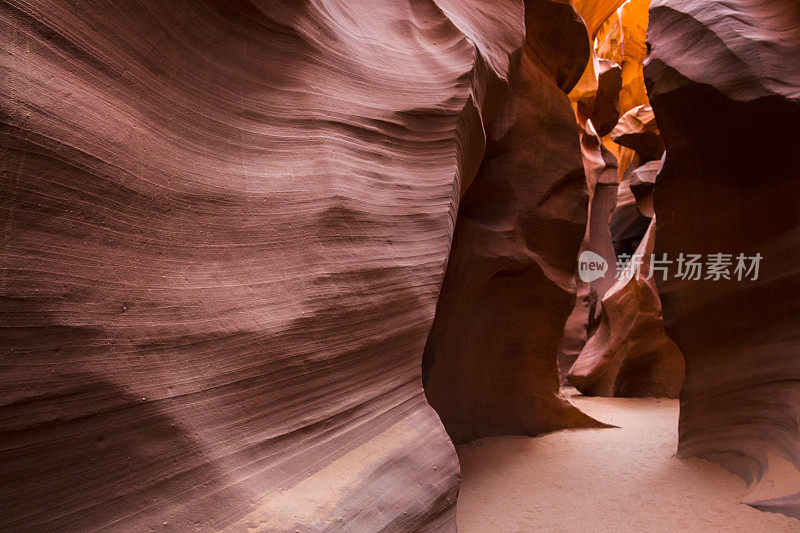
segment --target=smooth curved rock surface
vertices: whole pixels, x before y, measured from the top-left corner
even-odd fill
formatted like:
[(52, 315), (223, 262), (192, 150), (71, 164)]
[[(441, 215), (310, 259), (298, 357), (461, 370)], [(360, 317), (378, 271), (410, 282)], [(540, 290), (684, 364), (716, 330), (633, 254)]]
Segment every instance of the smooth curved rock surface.
[(619, 30), (621, 35), (619, 39), (622, 50), (622, 59), (617, 63), (621, 65), (623, 82), (620, 97), (620, 108), (622, 114), (640, 105), (648, 103), (648, 97), (644, 81), (643, 70), (643, 62), (647, 56), (646, 35), (648, 27), (648, 10), (651, 0), (627, 0), (619, 9)]
[(631, 175), (635, 166), (635, 158), (619, 184), (617, 190), (616, 205), (612, 213), (610, 221), (610, 229), (614, 248), (617, 255), (624, 254), (633, 255), (641, 242), (650, 224), (650, 218), (643, 215), (639, 208), (636, 198), (631, 189)]
[[(617, 178), (619, 163), (612, 150), (616, 153), (628, 150), (609, 139), (604, 143), (603, 138), (615, 128), (619, 119), (622, 70), (615, 61), (623, 62), (625, 57), (622, 42), (617, 40), (612, 46), (609, 41), (615, 34), (622, 38), (621, 13), (629, 5), (622, 2), (589, 2), (579, 1), (574, 4), (586, 22), (592, 46), (591, 59), (579, 82), (569, 95), (573, 105), (580, 130), (581, 146), (589, 195), (589, 211), (586, 232), (581, 246), (579, 260), (588, 252), (599, 255), (613, 269), (616, 259), (609, 226), (611, 214), (617, 202)], [(558, 356), (562, 382), (566, 385), (566, 376), (589, 338), (594, 334), (600, 319), (600, 301), (605, 293), (613, 284), (613, 276), (602, 276), (589, 282), (582, 280), (580, 275), (576, 275), (576, 303), (567, 321)], [(614, 60), (597, 56), (601, 51), (608, 56), (613, 54)]]
[(650, 105), (642, 104), (627, 111), (620, 119), (609, 135), (613, 141), (620, 145), (634, 150), (639, 156), (639, 162), (643, 163), (661, 158), (664, 152), (664, 144), (659, 133), (654, 114)]
[(598, 89), (591, 115), (589, 115), (597, 135), (602, 138), (609, 134), (617, 124), (620, 113), (619, 96), (622, 84), (621, 67), (612, 61), (600, 58), (598, 62), (597, 74), (598, 78)]
[(657, 174), (661, 171), (666, 153), (661, 160), (655, 161), (650, 161), (634, 169), (630, 175), (629, 188), (635, 199), (638, 211), (645, 217), (651, 218), (654, 217), (653, 198)]
[[(305, 2), (17, 2), (1, 6), (0, 110), (2, 154), (0, 288), (0, 501), (0, 530), (208, 530), (253, 528), (279, 531), (452, 529), (459, 471), (453, 446), (421, 391), (420, 364), (451, 242), (459, 190), (469, 182), (484, 152), (483, 122), (504, 102), (509, 64), (526, 36), (521, 2), (379, 1), (368, 5), (322, 0)], [(549, 214), (584, 201), (569, 168), (562, 193), (545, 205)], [(549, 88), (539, 96), (546, 106), (564, 107)], [(562, 221), (577, 244), (581, 220)], [(570, 295), (555, 283), (550, 289), (565, 306)]]
[(585, 24), (591, 41), (597, 36), (597, 32), (606, 20), (609, 19), (620, 6), (625, 3), (625, 0), (572, 0), (572, 3), (576, 10), (581, 16)]
[[(627, 0), (609, 17), (601, 24), (596, 33), (595, 51), (598, 58), (609, 60), (621, 67), (621, 86), (618, 96), (618, 108), (621, 115), (638, 106), (649, 104), (642, 71), (642, 64), (647, 52), (645, 37), (648, 21), (648, 9), (650, 0)], [(616, 144), (610, 139), (606, 139), (606, 145), (618, 159), (618, 177), (622, 178), (636, 155), (633, 150)], [(594, 122), (598, 127), (600, 122)]]
[[(617, 163), (615, 158), (604, 146), (601, 139), (595, 132), (591, 120), (587, 120), (582, 126), (580, 135), (582, 155), (589, 195), (588, 220), (580, 252), (589, 251), (603, 258), (612, 270), (617, 262), (610, 229), (610, 219), (617, 201)], [(606, 275), (587, 282), (575, 276), (576, 290), (576, 300), (575, 305), (565, 324), (564, 335), (559, 348), (558, 359), (562, 382), (566, 382), (566, 375), (580, 353), (589, 337), (593, 335), (600, 322), (600, 302), (604, 294), (614, 283), (613, 270)]]
[(800, 188), (800, 4), (794, 1), (733, 0), (729, 2), (669, 0), (652, 1), (648, 39), (652, 50), (645, 68), (650, 98), (668, 153), (655, 188), (655, 209), (659, 225), (656, 252), (675, 258), (681, 253), (731, 253), (735, 268), (737, 254), (761, 255), (759, 278), (683, 281), (674, 277), (660, 286), (667, 331), (685, 354), (687, 375), (681, 394), (679, 455), (710, 458), (752, 482), (762, 480), (751, 503), (761, 508), (800, 516), (800, 340), (796, 332), (800, 329)]
[(681, 352), (665, 332), (661, 312), (661, 304), (656, 287), (656, 280), (662, 273), (652, 271), (651, 261), (657, 226), (654, 219), (632, 259), (618, 281), (603, 295), (601, 320), (596, 332), (588, 341), (566, 377), (568, 382), (587, 396), (644, 397), (648, 396), (677, 398), (684, 379), (685, 367)]
[[(487, 125), (487, 153), (479, 171), (460, 203), (453, 246), (433, 327), (425, 350), (426, 394), (456, 444), (491, 435), (531, 435), (563, 428), (598, 424), (560, 397), (557, 353), (566, 320), (573, 307), (576, 258), (585, 230), (588, 198), (575, 118), (567, 94), (578, 80), (588, 59), (589, 43), (585, 28), (569, 4), (534, 1), (526, 3), (527, 42), (517, 70), (512, 72), (510, 98), (497, 117)], [(553, 31), (560, 33), (573, 29), (565, 36), (553, 38)]]

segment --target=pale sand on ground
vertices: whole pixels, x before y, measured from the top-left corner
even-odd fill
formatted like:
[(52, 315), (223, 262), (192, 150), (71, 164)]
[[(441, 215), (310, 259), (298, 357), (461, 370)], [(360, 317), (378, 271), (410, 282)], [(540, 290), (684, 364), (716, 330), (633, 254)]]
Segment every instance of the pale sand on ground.
[(574, 390), (566, 389), (571, 401), (588, 414), (620, 428), (567, 430), (536, 437), (504, 437), (483, 439), (457, 448), (463, 476), (458, 500), (457, 517), (459, 533), (564, 531), (568, 532), (629, 531), (638, 532), (731, 531), (754, 532), (800, 531), (800, 520), (760, 511), (738, 502), (748, 493), (744, 481), (710, 462), (698, 459), (676, 459), (678, 411), (678, 400), (601, 398), (583, 397)]

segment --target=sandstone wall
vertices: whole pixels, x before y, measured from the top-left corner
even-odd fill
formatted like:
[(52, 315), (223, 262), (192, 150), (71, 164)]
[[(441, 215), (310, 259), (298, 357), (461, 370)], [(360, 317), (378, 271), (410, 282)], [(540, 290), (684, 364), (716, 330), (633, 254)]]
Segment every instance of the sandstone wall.
[(567, 94), (581, 76), (589, 56), (588, 36), (584, 25), (569, 3), (533, 1), (526, 3), (527, 42), (517, 70), (511, 72), (509, 100), (487, 128), (487, 149), (480, 170), (461, 201), (451, 254), (434, 323), (425, 351), (426, 396), (456, 443), (493, 435), (534, 434), (557, 429), (598, 424), (560, 397), (557, 355), (567, 318), (574, 305), (574, 279), (576, 260), (587, 222), (588, 196), (576, 121)]
[(655, 210), (658, 221), (656, 251), (677, 259), (679, 253), (730, 253), (734, 271), (738, 254), (762, 256), (758, 279), (681, 281), (673, 278), (660, 287), (667, 330), (686, 356), (686, 381), (681, 394), (679, 455), (704, 457), (720, 463), (751, 482), (762, 480), (749, 501), (760, 508), (800, 515), (800, 344), (797, 333), (800, 323), (800, 149), (800, 4), (791, 0), (736, 0), (728, 2), (669, 0), (653, 0), (647, 39), (652, 49), (645, 70), (652, 105), (668, 152), (655, 186)]
[(0, 79), (0, 153), (2, 158), (0, 272), (0, 501), (0, 530), (86, 530), (105, 526), (128, 531), (245, 528), (294, 531), (454, 529), (459, 466), (451, 442), (423, 394), (419, 370), (453, 234), (459, 191), (470, 181), (483, 154), (485, 123), (505, 99), (509, 65), (525, 37), (523, 5), (516, 1), (342, 1), (50, 2), (7, 2), (0, 7)]

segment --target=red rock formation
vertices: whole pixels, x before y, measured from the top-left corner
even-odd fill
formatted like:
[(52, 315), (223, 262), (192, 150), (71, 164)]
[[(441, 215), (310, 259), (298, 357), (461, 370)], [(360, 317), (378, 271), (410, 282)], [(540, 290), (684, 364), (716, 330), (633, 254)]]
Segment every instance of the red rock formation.
[[(613, 154), (604, 146), (601, 138), (613, 129), (619, 119), (619, 97), (622, 81), (620, 67), (611, 60), (597, 58), (595, 46), (591, 46), (591, 58), (578, 83), (569, 94), (578, 122), (582, 156), (589, 198), (586, 229), (580, 249), (581, 254), (587, 251), (600, 255), (610, 265), (616, 262), (609, 226), (609, 218), (616, 202), (617, 192), (617, 161)], [(613, 284), (604, 276), (587, 283), (576, 274), (576, 302), (567, 320), (558, 353), (558, 360), (562, 383), (566, 383), (566, 374), (599, 322), (599, 302), (606, 290)], [(586, 24), (590, 43), (596, 39), (598, 30), (602, 23), (621, 3), (608, 1), (592, 2), (579, 0), (574, 3)]]
[(611, 132), (618, 122), (620, 112), (619, 101), (622, 80), (620, 67), (615, 63), (609, 60), (600, 58), (598, 62), (598, 90), (593, 103), (591, 114), (587, 115), (591, 120), (597, 135), (602, 138)]
[(487, 128), (487, 152), (478, 174), (461, 201), (452, 250), (433, 327), (425, 350), (426, 394), (456, 444), (491, 435), (530, 434), (596, 423), (560, 397), (556, 356), (566, 320), (574, 304), (575, 259), (585, 230), (587, 206), (584, 172), (578, 142), (578, 128), (566, 93), (575, 85), (588, 59), (589, 49), (586, 29), (569, 4), (534, 1), (526, 3), (527, 42), (517, 70), (512, 72), (509, 101)]
[[(605, 203), (598, 199), (609, 186), (600, 183), (591, 192), (594, 197), (592, 203), (589, 227), (584, 248), (600, 254), (610, 266), (606, 275), (588, 283), (577, 280), (578, 300), (565, 329), (559, 360), (565, 380), (584, 394), (596, 396), (658, 396), (677, 397), (684, 378), (684, 364), (681, 352), (664, 331), (660, 301), (654, 280), (660, 272), (651, 277), (651, 262), (655, 237), (655, 225), (649, 217), (653, 216), (653, 188), (660, 161), (651, 161), (634, 169), (631, 164), (618, 190), (616, 182), (616, 165), (605, 169), (606, 181), (613, 183)], [(625, 272), (615, 284), (616, 258), (611, 240), (621, 253), (634, 254)], [(631, 121), (626, 113), (615, 131), (624, 130)], [(629, 140), (650, 126), (628, 128), (632, 132)], [(584, 159), (587, 169), (592, 168), (586, 155), (589, 151), (584, 148)], [(609, 228), (609, 214), (613, 211), (612, 223)], [(650, 112), (648, 123), (655, 123)], [(642, 157), (637, 154), (634, 164)], [(594, 234), (594, 241), (587, 237)]]
[[(602, 257), (612, 269), (616, 262), (609, 222), (617, 200), (617, 161), (603, 145), (601, 140), (594, 131), (592, 122), (588, 120), (584, 123), (580, 134), (582, 155), (589, 195), (588, 221), (580, 252), (589, 251)], [(605, 293), (614, 283), (613, 273), (587, 282), (576, 276), (576, 303), (566, 322), (563, 339), (559, 348), (558, 359), (563, 383), (567, 373), (576, 360), (587, 340), (593, 334), (599, 323), (600, 315), (600, 301)]]
[(610, 220), (610, 229), (616, 254), (625, 254), (632, 255), (638, 247), (650, 223), (650, 219), (642, 214), (638, 207), (636, 199), (631, 189), (631, 175), (636, 164), (635, 159), (633, 164), (629, 166), (628, 170), (618, 186), (616, 204)]
[(681, 395), (679, 456), (701, 456), (722, 464), (751, 482), (761, 479), (765, 485), (775, 484), (768, 497), (755, 497), (751, 502), (758, 507), (800, 516), (800, 351), (798, 294), (800, 289), (800, 88), (800, 5), (794, 0), (732, 0), (724, 3), (707, 0), (653, 0), (650, 12), (650, 58), (645, 68), (652, 105), (667, 148), (667, 157), (655, 188), (655, 210), (659, 225), (656, 251), (677, 259), (679, 253), (732, 254), (732, 275), (739, 255), (762, 257), (757, 280), (720, 279), (682, 280), (673, 277), (660, 287), (667, 330), (686, 356), (686, 380)]
[(656, 233), (653, 221), (630, 262), (618, 281), (602, 297), (602, 319), (596, 333), (589, 339), (568, 374), (568, 381), (585, 395), (600, 396), (658, 396), (677, 397), (684, 379), (684, 361), (681, 353), (673, 341), (666, 336), (661, 315), (661, 305), (656, 286), (656, 279), (663, 274), (652, 270), (651, 258)]
[(657, 175), (663, 164), (663, 157), (661, 160), (648, 162), (643, 165), (638, 167), (631, 172), (628, 186), (635, 199), (638, 211), (645, 217), (651, 218), (654, 216), (653, 201), (653, 194)]
[[(627, 0), (619, 3), (619, 7), (598, 25), (594, 35), (594, 51), (599, 61), (608, 60), (621, 67), (621, 85), (618, 97), (618, 111), (623, 115), (637, 106), (649, 104), (642, 72), (642, 62), (646, 55), (645, 36), (648, 20), (648, 9), (650, 0)], [(606, 137), (605, 144), (618, 160), (618, 175), (621, 179), (636, 154), (633, 150), (619, 145)], [(586, 5), (593, 10), (594, 2), (580, 0), (578, 4), (582, 6)], [(603, 131), (598, 120), (593, 120), (599, 132)], [(608, 4), (607, 0), (596, 1), (597, 6)], [(581, 8), (581, 13), (585, 16), (585, 8)]]
[[(641, 70), (646, 20), (646, 2), (625, 3), (603, 23), (595, 36), (594, 53), (604, 54), (625, 65), (625, 81), (617, 64), (607, 58), (596, 59), (594, 69), (587, 68), (579, 84), (571, 93), (581, 131), (583, 152), (591, 201), (590, 219), (582, 249), (599, 254), (611, 266), (607, 274), (587, 283), (577, 277), (577, 304), (567, 322), (559, 354), (559, 363), (564, 381), (573, 384), (584, 394), (608, 396), (677, 396), (683, 379), (684, 365), (680, 352), (664, 332), (660, 303), (654, 280), (647, 280), (655, 232), (653, 223), (652, 192), (659, 161), (664, 149), (652, 110), (647, 102)], [(639, 264), (644, 275), (641, 280), (631, 276), (614, 283), (615, 251), (624, 254), (638, 254), (632, 267)], [(593, 134), (592, 126), (596, 118), (603, 123), (601, 135), (610, 134), (606, 143), (619, 154), (626, 169), (618, 188), (616, 180), (618, 163)], [(589, 20), (594, 20), (592, 10), (596, 5), (584, 5)], [(620, 100), (630, 109), (619, 118)], [(600, 169), (608, 179), (598, 181), (596, 175)], [(609, 38), (615, 34), (620, 38), (616, 43)], [(599, 72), (595, 81), (590, 74)]]
[[(510, 57), (524, 42), (522, 3), (511, 1), (382, 1), (365, 5), (349, 2), (79, 2), (23, 2), (3, 5), (0, 108), (2, 155), (0, 278), (0, 501), (0, 530), (172, 529), (357, 530), (453, 529), (458, 468), (452, 445), (421, 391), (420, 364), (451, 242), (458, 192), (469, 181), (483, 153), (483, 125), (503, 100)], [(567, 146), (558, 143), (576, 130), (558, 113), (560, 137), (545, 146), (563, 151), (568, 164), (557, 163), (536, 186), (543, 216), (522, 221), (548, 258), (541, 264), (556, 281), (541, 289), (562, 310), (570, 305), (564, 274), (581, 232), (577, 137)], [(561, 111), (567, 103), (544, 70), (529, 70), (536, 109)], [(554, 330), (561, 313), (542, 318)], [(535, 132), (540, 117), (524, 115)]]
[(661, 158), (664, 151), (664, 145), (659, 132), (651, 106), (642, 104), (628, 111), (622, 116), (610, 135), (611, 139), (619, 145), (632, 149), (639, 155), (639, 160), (643, 163)]
[(570, 93), (570, 98), (576, 105), (580, 124), (586, 119), (591, 119), (596, 133), (603, 137), (613, 128), (617, 121), (619, 113), (619, 98), (622, 82), (622, 72), (618, 63), (606, 58), (599, 58), (596, 53), (596, 47), (592, 44), (599, 37), (598, 33), (606, 20), (623, 4), (624, 0), (571, 0), (585, 24), (590, 45), (590, 58), (580, 79)]

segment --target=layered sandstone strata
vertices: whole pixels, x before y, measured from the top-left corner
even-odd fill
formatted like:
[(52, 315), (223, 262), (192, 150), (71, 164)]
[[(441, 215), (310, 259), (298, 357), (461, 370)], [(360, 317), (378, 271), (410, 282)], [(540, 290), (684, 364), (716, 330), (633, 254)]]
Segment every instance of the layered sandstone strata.
[[(686, 356), (686, 380), (681, 395), (679, 455), (704, 457), (720, 463), (751, 482), (762, 481), (750, 501), (758, 507), (800, 516), (800, 363), (800, 310), (797, 296), (800, 292), (800, 149), (800, 5), (792, 0), (735, 0), (724, 2), (705, 0), (653, 0), (647, 37), (652, 49), (645, 69), (652, 106), (666, 145), (667, 156), (655, 188), (655, 210), (658, 221), (656, 251), (677, 259), (679, 254), (731, 254), (730, 279), (682, 280), (674, 277), (660, 286), (667, 330)], [(757, 280), (751, 273), (738, 280), (735, 271), (738, 255), (761, 258)]]
[[(0, 353), (4, 373), (0, 386), (0, 530), (117, 528), (130, 531), (247, 528), (294, 531), (453, 528), (459, 466), (451, 443), (421, 390), (420, 365), (452, 239), (459, 190), (468, 184), (484, 152), (484, 125), (504, 101), (510, 65), (525, 39), (523, 4), (516, 1), (383, 1), (371, 2), (165, 2), (18, 2), (0, 7), (2, 157), (0, 287)], [(567, 228), (567, 243), (579, 241), (580, 215), (570, 211), (582, 202), (575, 127), (562, 120), (555, 145), (568, 136), (566, 175), (541, 183), (544, 208), (560, 220), (546, 230)], [(531, 69), (529, 94), (548, 110), (543, 116), (525, 115), (534, 130), (565, 102), (549, 71)], [(569, 297), (559, 269), (567, 267), (569, 247), (549, 236), (560, 275), (549, 290), (564, 308)]]

